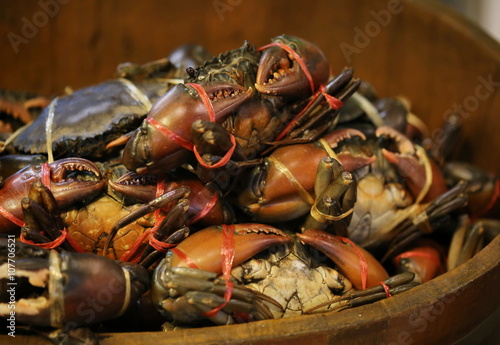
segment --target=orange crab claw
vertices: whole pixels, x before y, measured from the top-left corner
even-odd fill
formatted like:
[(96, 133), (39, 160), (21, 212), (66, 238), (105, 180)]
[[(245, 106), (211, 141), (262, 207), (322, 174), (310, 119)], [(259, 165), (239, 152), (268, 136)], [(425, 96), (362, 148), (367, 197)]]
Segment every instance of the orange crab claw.
[[(222, 273), (222, 260), (221, 249), (223, 238), (222, 226), (210, 226), (191, 235), (179, 244), (174, 252), (171, 263), (171, 267), (196, 267), (200, 269), (210, 271), (218, 274)], [(262, 224), (252, 223), (234, 225), (234, 255), (233, 266), (238, 265), (261, 251), (276, 245), (283, 244), (290, 242), (291, 238), (282, 231), (274, 227)], [(180, 256), (181, 252), (183, 257)]]
[[(324, 253), (337, 265), (340, 272), (350, 280), (356, 289), (362, 289), (372, 287), (378, 284), (385, 279), (388, 278), (388, 274), (382, 265), (368, 252), (362, 248), (358, 247), (354, 247), (337, 236), (325, 232), (321, 230), (309, 229), (302, 234), (296, 234), (299, 239)], [(362, 265), (362, 261), (366, 262), (366, 272), (363, 272)], [(363, 279), (366, 279), (366, 286), (363, 286)]]
[(386, 149), (382, 149), (382, 153), (387, 160), (398, 168), (399, 173), (405, 180), (413, 196), (417, 198), (425, 187), (428, 182), (428, 178), (432, 179), (429, 189), (423, 197), (421, 201), (425, 202), (432, 201), (447, 190), (445, 181), (439, 167), (429, 157), (428, 160), (430, 171), (430, 177), (427, 176), (425, 164), (417, 158), (417, 152), (411, 141), (404, 135), (393, 128), (386, 126), (382, 126), (377, 129), (376, 133), (377, 137), (384, 135), (394, 139), (398, 152), (393, 152)]

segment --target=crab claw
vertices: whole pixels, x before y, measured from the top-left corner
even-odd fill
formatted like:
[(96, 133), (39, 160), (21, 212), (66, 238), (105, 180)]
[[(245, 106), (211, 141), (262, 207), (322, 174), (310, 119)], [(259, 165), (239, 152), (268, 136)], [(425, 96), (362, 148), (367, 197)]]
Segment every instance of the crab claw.
[[(232, 211), (223, 202), (218, 190), (217, 190), (209, 184), (204, 184), (199, 180), (195, 178), (182, 178), (184, 179), (166, 182), (164, 186), (164, 193), (168, 192), (183, 186), (188, 187), (190, 191), (188, 198), (189, 202), (189, 208), (186, 215), (187, 223), (191, 224), (199, 221), (206, 226), (216, 224), (231, 223), (234, 217)], [(127, 196), (135, 198), (143, 202), (148, 203), (156, 198), (158, 182), (156, 175), (139, 175), (132, 172), (128, 172), (116, 180), (107, 182), (113, 189)], [(162, 208), (166, 213), (173, 207), (170, 203)]]
[[(368, 165), (372, 164), (377, 158), (373, 155), (368, 155), (364, 152), (360, 150), (356, 150), (355, 145), (351, 145), (347, 142), (352, 138), (357, 137), (364, 142), (366, 139), (365, 135), (360, 131), (352, 128), (348, 128), (346, 129), (340, 129), (327, 133), (323, 138), (330, 146), (333, 149), (339, 148), (340, 151), (337, 154), (338, 159), (346, 171), (351, 172)], [(346, 142), (346, 145), (340, 145), (342, 142)], [(344, 148), (348, 145), (348, 149)]]
[(416, 149), (410, 140), (404, 135), (393, 128), (388, 126), (382, 126), (377, 129), (375, 133), (377, 137), (386, 136), (394, 140), (397, 148), (397, 152), (393, 152), (386, 149), (382, 149), (382, 153), (389, 162), (397, 166), (399, 174), (405, 179), (406, 183), (414, 198), (418, 198), (423, 189), (425, 188), (429, 178), (431, 179), (431, 184), (421, 201), (426, 202), (433, 200), (447, 190), (444, 178), (438, 166), (428, 157), (427, 158), (430, 168), (430, 172), (431, 176), (427, 176), (425, 164), (418, 158)]
[(140, 128), (138, 128), (127, 143), (123, 151), (122, 162), (127, 168), (141, 174), (150, 173), (158, 173), (163, 174), (168, 170), (175, 168), (186, 162), (189, 156), (189, 150), (192, 150), (192, 133), (191, 124), (198, 119), (208, 119), (209, 108), (213, 107), (216, 122), (222, 122), (239, 106), (245, 101), (250, 98), (253, 93), (252, 88), (246, 89), (236, 84), (218, 83), (203, 84), (203, 88), (209, 99), (210, 105), (205, 104), (203, 99), (192, 85), (178, 84), (171, 89), (154, 104)]
[[(57, 328), (81, 326), (98, 323), (102, 321), (118, 317), (149, 288), (149, 276), (146, 269), (141, 266), (128, 263), (121, 265), (114, 261), (95, 254), (63, 252), (33, 249), (37, 253), (36, 257), (16, 257), (15, 280), (17, 284), (15, 297), (16, 313), (16, 321), (37, 326), (49, 326)], [(1, 292), (0, 317), (8, 317), (10, 313), (8, 292), (6, 288)], [(7, 286), (10, 277), (7, 273), (7, 262), (2, 262), (0, 268), (0, 281), (3, 286)], [(26, 248), (15, 252), (28, 251)], [(17, 242), (15, 249), (19, 249)]]
[[(296, 234), (299, 239), (326, 254), (338, 267), (340, 272), (350, 280), (356, 289), (362, 289), (371, 287), (376, 285), (388, 278), (388, 274), (382, 265), (368, 252), (359, 246), (355, 248), (349, 243), (345, 242), (339, 237), (325, 232), (321, 230), (309, 229), (301, 234)], [(366, 272), (363, 272), (361, 261), (365, 260), (367, 267)], [(366, 286), (363, 286), (363, 279), (366, 278)]]
[[(221, 249), (223, 238), (222, 226), (210, 226), (191, 235), (179, 244), (176, 248), (176, 253), (181, 252), (189, 259), (187, 260), (174, 253), (171, 263), (171, 267), (188, 267), (193, 265), (200, 269), (212, 272), (218, 274), (222, 273), (222, 262)], [(252, 223), (246, 224), (238, 224), (232, 225), (234, 228), (234, 255), (233, 266), (236, 266), (260, 252), (273, 246), (290, 242), (291, 238), (282, 231), (274, 227), (262, 224)]]
[[(314, 183), (319, 163), (327, 154), (319, 143), (308, 143), (283, 146), (278, 148), (265, 158), (265, 164), (254, 168), (247, 179), (247, 186), (239, 193), (238, 202), (245, 212), (251, 215), (255, 221), (264, 222), (271, 222), (288, 221), (302, 216), (309, 212), (314, 201), (309, 200), (305, 193), (298, 192), (297, 185), (311, 195), (314, 191)], [(350, 172), (373, 161), (375, 157), (361, 156), (357, 158), (351, 158), (348, 154), (338, 157), (345, 170)], [(346, 129), (333, 132), (325, 140), (327, 144), (334, 148), (345, 139), (357, 136), (364, 138), (362, 133), (353, 129)]]
[(315, 45), (307, 41), (297, 37), (286, 35), (282, 35), (272, 39), (272, 43), (268, 45), (261, 57), (257, 74), (255, 87), (260, 92), (265, 94), (281, 96), (288, 96), (307, 95), (316, 91), (320, 85), (325, 84), (328, 80), (330, 67), (328, 62), (322, 51)]
[(101, 191), (106, 184), (97, 165), (90, 161), (80, 158), (65, 158), (48, 164), (48, 168), (45, 173), (42, 165), (31, 165), (19, 171), (15, 174), (6, 179), (3, 186), (0, 190), (0, 204), (7, 213), (2, 212), (0, 215), (0, 229), (4, 232), (9, 232), (13, 231), (19, 227), (5, 215), (9, 214), (18, 220), (22, 220), (22, 213), (21, 200), (27, 196), (32, 183), (38, 180), (45, 180), (48, 178), (49, 184), (49, 188), (54, 196), (59, 207), (63, 208), (68, 206), (75, 202), (95, 195)]

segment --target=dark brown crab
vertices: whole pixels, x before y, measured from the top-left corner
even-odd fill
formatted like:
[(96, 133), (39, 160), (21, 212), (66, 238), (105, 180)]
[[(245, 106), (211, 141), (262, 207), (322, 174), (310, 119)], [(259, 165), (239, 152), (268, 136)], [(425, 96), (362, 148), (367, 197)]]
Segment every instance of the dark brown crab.
[(131, 63), (120, 64), (117, 68), (116, 79), (110, 79), (99, 84), (77, 90), (69, 94), (63, 95), (55, 99), (29, 127), (13, 140), (12, 145), (17, 152), (28, 153), (48, 153), (47, 141), (52, 142), (51, 149), (55, 158), (68, 157), (83, 157), (91, 159), (101, 159), (112, 154), (117, 153), (118, 149), (111, 149), (108, 144), (139, 127), (152, 105), (168, 90), (185, 77), (185, 64), (201, 64), (206, 56), (206, 52), (182, 46), (172, 52), (175, 64), (168, 57), (140, 65)]

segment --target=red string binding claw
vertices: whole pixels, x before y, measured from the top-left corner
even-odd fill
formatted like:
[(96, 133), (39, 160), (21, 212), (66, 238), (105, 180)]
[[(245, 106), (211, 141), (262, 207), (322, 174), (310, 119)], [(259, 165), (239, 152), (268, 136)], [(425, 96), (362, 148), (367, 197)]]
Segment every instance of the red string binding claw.
[(224, 293), (225, 302), (209, 311), (203, 314), (208, 317), (212, 317), (216, 315), (216, 313), (225, 307), (231, 298), (233, 291), (234, 285), (229, 279), (232, 266), (234, 259), (235, 250), (234, 245), (234, 225), (222, 225), (222, 230), (223, 236), (221, 248), (222, 264), (222, 269), (223, 277), (226, 282), (226, 289)]

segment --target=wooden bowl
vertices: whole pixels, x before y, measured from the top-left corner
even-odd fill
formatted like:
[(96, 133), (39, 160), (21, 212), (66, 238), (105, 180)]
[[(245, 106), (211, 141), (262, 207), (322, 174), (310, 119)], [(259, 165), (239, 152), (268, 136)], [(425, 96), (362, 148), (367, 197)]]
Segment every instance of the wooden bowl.
[[(0, 27), (6, 39), (0, 41), (0, 87), (37, 92), (44, 95), (59, 95), (66, 85), (75, 89), (111, 78), (118, 63), (129, 61), (141, 63), (162, 57), (179, 45), (190, 42), (203, 44), (214, 54), (239, 47), (245, 39), (258, 46), (268, 43), (272, 37), (284, 33), (300, 36), (314, 42), (323, 49), (336, 73), (346, 66), (354, 67), (356, 76), (371, 82), (382, 96), (404, 95), (411, 100), (414, 111), (428, 124), (432, 139), (439, 140), (439, 128), (452, 112), (457, 113), (464, 124), (464, 136), (457, 148), (457, 156), (494, 173), (500, 173), (500, 138), (497, 134), (500, 122), (500, 45), (471, 23), (435, 1), (360, 0), (346, 1), (318, 0), (298, 3), (284, 0), (265, 1), (238, 1), (220, 0), (206, 1), (146, 2), (89, 0), (85, 2), (47, 1), (54, 5), (48, 9), (39, 2), (30, 4), (10, 2), (3, 5)], [(467, 263), (407, 293), (367, 306), (332, 314), (323, 314), (205, 329), (183, 330), (172, 333), (121, 333), (108, 335), (101, 344), (276, 344), (287, 343), (302, 344), (437, 344), (454, 343), (482, 324), (481, 335), (499, 325), (500, 237)], [(40, 338), (21, 336), (11, 338), (0, 336), (1, 341), (13, 344), (40, 344)], [(497, 207), (492, 215), (499, 215)]]

